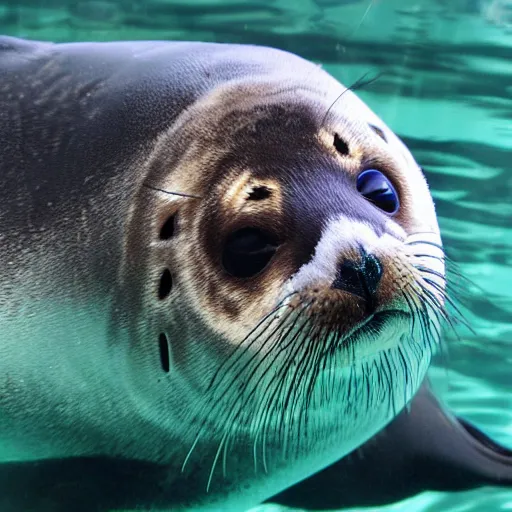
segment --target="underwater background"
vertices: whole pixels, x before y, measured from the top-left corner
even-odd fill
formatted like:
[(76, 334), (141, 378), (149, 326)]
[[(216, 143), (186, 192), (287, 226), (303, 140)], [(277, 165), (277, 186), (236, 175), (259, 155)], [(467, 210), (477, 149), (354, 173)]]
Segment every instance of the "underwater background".
[[(447, 329), (445, 337), (445, 352), (431, 372), (437, 394), (455, 411), (471, 420), (491, 436), (512, 449), (512, 0), (85, 0), (0, 0), (0, 33), (35, 39), (58, 41), (142, 39), (192, 40), (264, 44), (288, 50), (321, 64), (348, 87), (363, 77), (376, 79), (356, 92), (407, 144), (426, 173), (435, 201), (447, 254), (472, 284), (457, 282), (467, 318), (474, 331), (458, 328), (458, 337)], [(512, 510), (512, 490), (482, 489), (458, 494), (426, 493), (392, 506), (365, 510), (380, 511), (482, 512)], [(267, 512), (284, 510), (273, 506), (261, 506), (253, 511)]]

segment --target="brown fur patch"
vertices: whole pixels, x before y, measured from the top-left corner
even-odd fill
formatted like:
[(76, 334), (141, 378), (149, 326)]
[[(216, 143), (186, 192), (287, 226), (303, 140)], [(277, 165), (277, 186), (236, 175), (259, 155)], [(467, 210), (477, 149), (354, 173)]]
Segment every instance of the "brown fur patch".
[[(293, 95), (283, 89), (276, 93), (275, 84), (260, 83), (256, 86), (236, 84), (220, 87), (188, 109), (160, 139), (146, 165), (146, 180), (155, 186), (168, 190), (198, 195), (201, 199), (175, 199), (154, 193), (152, 198), (145, 192), (136, 208), (154, 212), (154, 234), (158, 233), (166, 219), (179, 209), (180, 228), (174, 240), (147, 257), (147, 267), (170, 265), (178, 278), (171, 294), (186, 301), (180, 308), (190, 307), (212, 331), (231, 339), (241, 336), (274, 307), (286, 281), (304, 264), (308, 253), (302, 246), (307, 242), (314, 248), (316, 239), (307, 240), (296, 234), (298, 225), (305, 219), (289, 216), (285, 190), (297, 176), (293, 165), (302, 165), (301, 179), (308, 180), (326, 166), (349, 178), (346, 186), (352, 186), (358, 174), (366, 168), (376, 168), (388, 176), (400, 195), (401, 209), (395, 219), (403, 228), (416, 230), (421, 228), (423, 220), (415, 211), (414, 193), (406, 175), (408, 160), (398, 154), (362, 120), (346, 120), (336, 113), (320, 126), (323, 109), (318, 106), (326, 100), (296, 87)], [(239, 279), (227, 275), (222, 266), (221, 255), (226, 237), (235, 230), (249, 225), (269, 232), (285, 244), (279, 246), (269, 266), (253, 278)], [(317, 292), (313, 312), (347, 329), (364, 318), (355, 296), (326, 288)], [(414, 281), (400, 255), (381, 254), (385, 270), (378, 290), (377, 304), (383, 307), (397, 300), (400, 288)], [(349, 151), (344, 156), (333, 145), (335, 133), (347, 144)], [(303, 207), (319, 207), (304, 198)], [(346, 253), (339, 258), (357, 258), (356, 254)], [(147, 231), (142, 226), (140, 236), (147, 236)], [(303, 169), (310, 165), (310, 174)]]

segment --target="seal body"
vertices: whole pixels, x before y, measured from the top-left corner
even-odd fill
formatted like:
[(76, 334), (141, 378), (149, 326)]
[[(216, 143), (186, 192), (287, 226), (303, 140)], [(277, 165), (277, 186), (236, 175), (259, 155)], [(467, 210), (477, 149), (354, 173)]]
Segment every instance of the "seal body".
[[(275, 496), (267, 501), (305, 510), (331, 510), (388, 504), (427, 490), (446, 491), (460, 491), (487, 485), (512, 487), (512, 452), (494, 442), (462, 418), (458, 418), (441, 406), (431, 393), (426, 381), (413, 399), (409, 409), (403, 411), (385, 428), (356, 451), (325, 469)], [(154, 503), (155, 497), (161, 494), (166, 475), (166, 466), (135, 460), (75, 457), (67, 459), (46, 459), (33, 462), (8, 462), (0, 465), (0, 509), (5, 512), (31, 511), (38, 512), (57, 512), (102, 510), (109, 511)], [(166, 508), (165, 500), (160, 499), (161, 508)], [(389, 472), (382, 472), (383, 467), (390, 468)]]
[(439, 339), (439, 322), (444, 310), (444, 257), (433, 204), (420, 169), (396, 136), (352, 93), (317, 66), (287, 52), (259, 47), (197, 43), (143, 42), (50, 44), (3, 38), (0, 50), (0, 177), (0, 252), (4, 266), (0, 279), (0, 455), (4, 464), (66, 460), (104, 459), (159, 465), (159, 492), (131, 497), (122, 507), (182, 510), (244, 510), (340, 459), (379, 431), (401, 410), (419, 388)]
[(433, 395), (427, 379), (408, 407), (404, 410), (385, 428), (361, 447), (348, 456), (318, 473), (273, 497), (268, 501), (307, 510), (338, 510), (348, 508), (382, 506), (403, 500), (425, 491), (459, 492), (484, 486), (512, 487), (512, 451), (489, 438), (473, 424), (447, 410)]

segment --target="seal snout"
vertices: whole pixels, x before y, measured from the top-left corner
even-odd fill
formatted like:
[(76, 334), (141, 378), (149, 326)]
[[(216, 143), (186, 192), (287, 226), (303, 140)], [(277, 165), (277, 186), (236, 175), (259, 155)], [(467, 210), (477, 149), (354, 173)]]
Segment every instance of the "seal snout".
[(376, 293), (383, 274), (383, 270), (381, 262), (374, 254), (369, 254), (361, 248), (361, 261), (347, 260), (342, 260), (338, 265), (336, 275), (331, 287), (338, 290), (347, 292), (357, 296), (365, 300), (368, 311), (374, 311), (376, 306)]
[(382, 233), (369, 223), (353, 221), (343, 215), (328, 224), (324, 229), (311, 260), (294, 275), (286, 290), (295, 292), (291, 305), (299, 310), (304, 309), (303, 313), (315, 328), (336, 340), (340, 347), (351, 347), (353, 358), (359, 359), (396, 345), (412, 328), (411, 311), (404, 296), (414, 284), (416, 277), (401, 240), (388, 232)]

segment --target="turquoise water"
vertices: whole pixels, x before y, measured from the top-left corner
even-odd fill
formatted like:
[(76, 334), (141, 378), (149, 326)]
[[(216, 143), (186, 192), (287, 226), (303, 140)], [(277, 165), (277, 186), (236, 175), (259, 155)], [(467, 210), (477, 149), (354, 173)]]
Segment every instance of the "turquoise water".
[[(405, 141), (426, 171), (435, 201), (448, 254), (477, 286), (466, 291), (469, 298), (468, 318), (476, 333), (461, 329), (459, 340), (447, 332), (448, 360), (442, 359), (447, 369), (431, 371), (439, 394), (457, 412), (470, 419), (496, 439), (512, 448), (512, 215), (512, 0), (314, 0), (204, 1), (136, 0), (130, 1), (6, 0), (0, 3), (0, 30), (6, 34), (57, 41), (136, 39), (178, 39), (267, 44), (286, 49), (320, 63), (348, 86), (367, 73), (379, 78), (358, 93)], [(476, 511), (512, 510), (512, 491), (484, 489), (458, 494), (426, 493), (399, 504), (379, 509), (391, 511)], [(258, 507), (261, 511), (280, 510), (274, 506)]]

